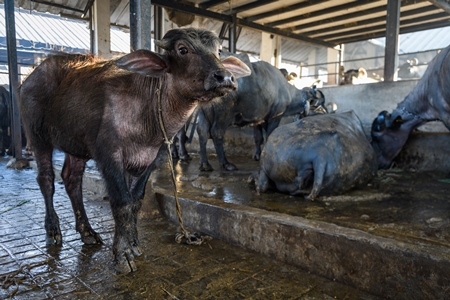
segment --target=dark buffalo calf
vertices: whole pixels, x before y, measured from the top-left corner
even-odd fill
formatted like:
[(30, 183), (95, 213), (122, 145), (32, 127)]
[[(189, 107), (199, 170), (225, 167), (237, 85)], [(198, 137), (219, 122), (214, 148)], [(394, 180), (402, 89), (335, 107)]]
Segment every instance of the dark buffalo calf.
[(138, 50), (115, 60), (100, 60), (92, 56), (74, 55), (60, 55), (49, 57), (28, 76), (20, 90), (20, 106), (24, 127), (34, 153), (38, 168), (37, 180), (45, 200), (46, 209), (45, 224), (48, 244), (60, 244), (62, 240), (58, 218), (53, 206), (54, 174), (52, 163), (52, 154), (54, 147), (66, 153), (62, 174), (66, 190), (71, 200), (76, 220), (76, 228), (85, 244), (101, 243), (101, 239), (88, 222), (82, 199), (82, 177), (87, 159), (94, 159), (104, 178), (115, 223), (113, 249), (116, 271), (123, 273), (136, 270), (134, 256), (141, 254), (136, 224), (146, 184), (152, 169), (152, 164), (165, 138), (158, 120), (160, 111), (167, 136), (171, 137), (182, 127), (199, 102), (205, 102), (233, 91), (236, 87), (236, 78), (250, 73), (248, 67), (236, 58), (219, 61), (219, 38), (209, 31), (190, 28), (170, 30), (157, 45), (166, 50), (163, 55), (145, 50)]
[(327, 114), (307, 117), (295, 122), (281, 126), (274, 130), (269, 137), (261, 156), (261, 168), (257, 185), (257, 192), (265, 192), (273, 182), (277, 190), (293, 195), (302, 194), (309, 194), (307, 198), (313, 200), (320, 195), (329, 195), (342, 193), (352, 188), (366, 183), (371, 180), (377, 171), (377, 163), (375, 154), (362, 128), (361, 122), (353, 111), (337, 114)]

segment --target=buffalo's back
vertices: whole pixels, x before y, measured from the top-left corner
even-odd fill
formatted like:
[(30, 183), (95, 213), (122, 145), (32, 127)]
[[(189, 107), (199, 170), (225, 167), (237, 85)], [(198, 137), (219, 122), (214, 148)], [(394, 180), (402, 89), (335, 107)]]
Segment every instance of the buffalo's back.
[(375, 154), (363, 130), (360, 120), (353, 111), (343, 113), (319, 115), (305, 118), (295, 122), (280, 126), (270, 135), (264, 149), (261, 159), (261, 168), (272, 181), (289, 183), (294, 181), (296, 176), (308, 170), (314, 170), (314, 165), (325, 162), (326, 168), (323, 180), (322, 195), (344, 191), (369, 181), (376, 174), (377, 166)]

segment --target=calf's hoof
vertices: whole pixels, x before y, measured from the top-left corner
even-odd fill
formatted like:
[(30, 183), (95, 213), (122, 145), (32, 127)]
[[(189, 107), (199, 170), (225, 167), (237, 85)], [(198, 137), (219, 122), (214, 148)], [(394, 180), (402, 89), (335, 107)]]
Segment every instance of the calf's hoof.
[(103, 241), (99, 234), (98, 234), (93, 230), (91, 229), (83, 233), (80, 233), (82, 242), (87, 245), (103, 244)]
[(48, 224), (48, 222), (46, 222), (47, 224), (45, 225), (46, 231), (46, 244), (49, 245), (61, 245), (62, 243), (62, 234), (60, 228), (58, 224)]
[(129, 239), (123, 238), (119, 238), (115, 237), (115, 243), (114, 241), (113, 251), (115, 259), (114, 261), (115, 267), (116, 272), (120, 274), (132, 272), (136, 271), (137, 269), (134, 257), (142, 254), (137, 238), (129, 237)]
[(230, 163), (226, 163), (222, 165), (222, 168), (227, 171), (234, 171), (239, 169), (234, 165), (235, 164)]
[(134, 256), (131, 250), (127, 249), (118, 255), (117, 256), (115, 260), (115, 267), (114, 265), (115, 271), (119, 274), (123, 274), (133, 272), (137, 270), (136, 264), (134, 260)]
[(207, 171), (209, 172), (213, 171), (213, 170), (212, 166), (208, 163), (201, 163), (199, 169), (201, 171)]
[(260, 155), (259, 154), (255, 154), (254, 156), (253, 154), (253, 158), (255, 161), (259, 161), (260, 159)]
[(47, 234), (46, 237), (46, 244), (49, 245), (61, 245), (62, 243), (62, 235), (59, 233), (60, 234), (52, 235)]

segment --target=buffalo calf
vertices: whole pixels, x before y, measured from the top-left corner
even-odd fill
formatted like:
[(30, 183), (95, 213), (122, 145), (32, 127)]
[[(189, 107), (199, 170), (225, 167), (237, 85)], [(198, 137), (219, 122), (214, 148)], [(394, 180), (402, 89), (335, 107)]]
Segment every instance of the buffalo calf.
[(30, 74), (20, 89), (20, 107), (24, 128), (34, 153), (38, 168), (37, 179), (45, 201), (46, 208), (45, 225), (48, 244), (61, 244), (62, 240), (58, 217), (53, 207), (54, 175), (52, 164), (52, 153), (55, 148), (64, 151), (66, 155), (62, 175), (66, 190), (71, 200), (76, 221), (76, 228), (85, 244), (101, 243), (101, 238), (90, 225), (82, 202), (82, 178), (86, 161), (93, 158), (104, 178), (115, 223), (113, 250), (116, 269), (120, 274), (136, 270), (134, 256), (141, 255), (136, 224), (138, 211), (144, 196), (144, 189), (152, 169), (152, 164), (165, 138), (158, 120), (160, 111), (167, 136), (172, 137), (184, 124), (199, 102), (206, 102), (236, 89), (236, 78), (250, 74), (249, 68), (236, 58), (219, 61), (219, 38), (214, 34), (202, 29), (185, 28), (171, 30), (156, 44), (165, 50), (164, 55), (145, 50), (138, 50), (114, 60), (101, 60), (93, 56), (75, 55), (58, 55), (49, 57)]

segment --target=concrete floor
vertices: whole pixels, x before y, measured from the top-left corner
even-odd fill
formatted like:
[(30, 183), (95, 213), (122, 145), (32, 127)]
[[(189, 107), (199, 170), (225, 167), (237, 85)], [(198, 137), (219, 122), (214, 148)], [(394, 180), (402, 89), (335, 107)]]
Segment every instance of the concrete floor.
[[(257, 169), (259, 164), (244, 156), (228, 158), (240, 168), (238, 172), (227, 172), (221, 171), (216, 159), (209, 159), (215, 170), (211, 173), (198, 171), (198, 157), (194, 156), (190, 163), (178, 162), (175, 166), (177, 173), (177, 183), (184, 221), (190, 226), (215, 237), (310, 271), (330, 279), (344, 283), (383, 297), (394, 299), (448, 299), (450, 288), (450, 201), (448, 195), (450, 188), (449, 173), (443, 173), (393, 169), (378, 172), (377, 176), (367, 187), (336, 196), (320, 198), (313, 202), (272, 191), (258, 196), (250, 179)], [(162, 164), (153, 177), (153, 183), (160, 206), (167, 217), (175, 222), (174, 199), (167, 165)]]
[[(191, 246), (174, 243), (174, 236), (178, 229), (177, 225), (157, 212), (153, 197), (148, 197), (139, 221), (139, 231), (143, 255), (137, 259), (138, 272), (118, 276), (113, 272), (111, 246), (114, 226), (108, 203), (96, 180), (84, 193), (86, 206), (91, 223), (104, 240), (104, 246), (84, 246), (74, 228), (74, 218), (69, 200), (61, 183), (56, 183), (55, 207), (60, 219), (63, 236), (63, 246), (46, 246), (45, 239), (43, 200), (35, 179), (36, 171), (32, 169), (19, 171), (6, 168), (7, 159), (3, 157), (0, 161), (0, 281), (2, 285), (0, 299), (214, 299), (379, 299), (378, 297), (354, 287), (318, 275), (289, 263), (285, 263), (215, 238), (200, 246)], [(157, 177), (162, 176), (163, 166), (153, 178), (153, 185), (158, 185)], [(88, 168), (89, 177), (95, 177), (95, 172)], [(154, 187), (164, 191), (165, 178), (161, 184), (164, 188)]]

